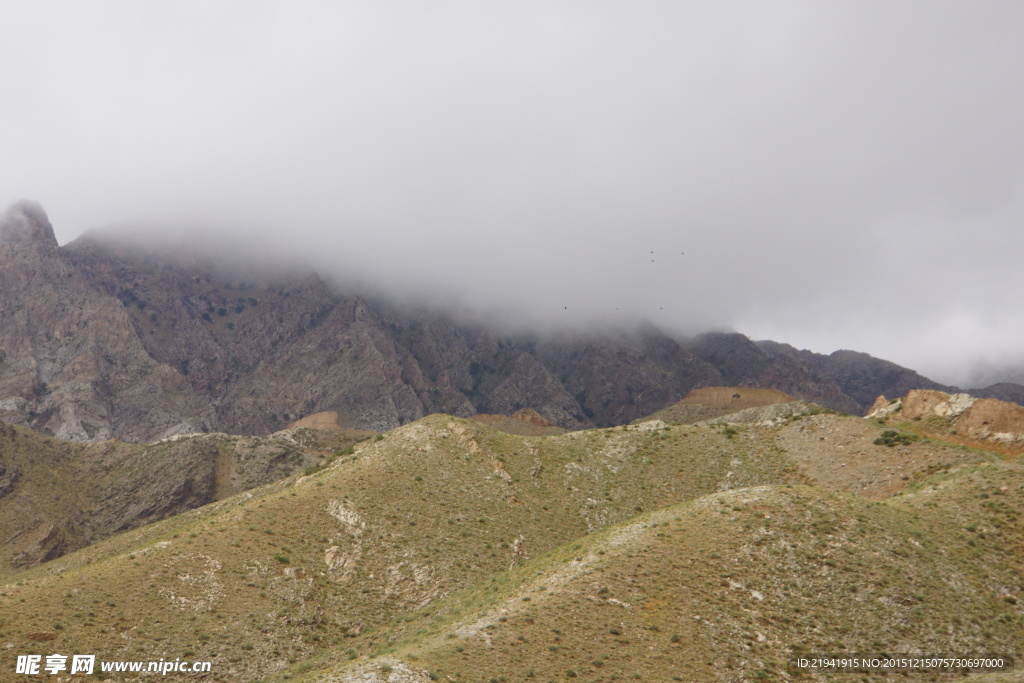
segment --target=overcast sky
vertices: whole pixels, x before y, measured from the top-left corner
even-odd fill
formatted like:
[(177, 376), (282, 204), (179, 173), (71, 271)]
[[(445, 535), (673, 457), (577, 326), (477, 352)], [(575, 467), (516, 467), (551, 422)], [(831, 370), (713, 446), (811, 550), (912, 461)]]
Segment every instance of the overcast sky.
[(1016, 1), (684, 2), (387, 2), (6, 2), (0, 8), (0, 203), (28, 197), (44, 204), (62, 244), (93, 228), (113, 225), (136, 231), (199, 229), (280, 252), (286, 249), (346, 277), (362, 278), (402, 294), (423, 295), (538, 324), (648, 320), (674, 329), (727, 328), (824, 352), (848, 347), (908, 365), (940, 380), (958, 382), (976, 359), (1020, 358), (1024, 345), (1024, 3)]

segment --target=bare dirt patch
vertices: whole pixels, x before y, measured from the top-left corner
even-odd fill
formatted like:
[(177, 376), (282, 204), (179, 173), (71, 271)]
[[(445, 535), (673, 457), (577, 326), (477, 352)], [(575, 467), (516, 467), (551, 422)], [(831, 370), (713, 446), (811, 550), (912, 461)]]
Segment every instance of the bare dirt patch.
[(727, 405), (732, 407), (736, 410), (758, 406), (796, 401), (795, 398), (775, 389), (767, 389), (732, 387), (707, 387), (693, 390), (678, 403), (686, 405), (698, 404), (703, 405)]
[(796, 420), (779, 430), (776, 437), (777, 443), (789, 453), (806, 476), (819, 485), (852, 491), (873, 499), (883, 499), (903, 489), (913, 480), (936, 469), (982, 458), (978, 453), (928, 440), (893, 447), (873, 444), (881, 432), (879, 426), (863, 419), (828, 415), (817, 415)]

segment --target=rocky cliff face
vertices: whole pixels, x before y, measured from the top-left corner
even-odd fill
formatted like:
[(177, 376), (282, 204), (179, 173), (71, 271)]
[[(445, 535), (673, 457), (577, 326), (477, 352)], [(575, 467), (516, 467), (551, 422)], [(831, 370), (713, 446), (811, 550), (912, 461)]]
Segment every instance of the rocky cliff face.
[(128, 312), (120, 302), (95, 290), (81, 271), (61, 256), (45, 213), (36, 205), (20, 204), (11, 208), (0, 222), (0, 410), (0, 418), (25, 423), (59, 437), (76, 440), (105, 439), (116, 434), (131, 440), (150, 437), (189, 417), (202, 416), (205, 403), (192, 393), (178, 372), (150, 356), (132, 328)]
[(356, 293), (335, 291), (313, 273), (233, 268), (195, 248), (156, 249), (90, 235), (59, 248), (43, 210), (25, 202), (10, 208), (0, 225), (0, 419), (81, 442), (114, 438), (139, 442), (203, 430), (263, 435), (316, 412), (333, 411), (340, 427), (386, 430), (438, 411), (464, 416), (480, 413), (510, 414), (531, 407), (551, 423), (570, 429), (626, 423), (677, 402), (694, 388), (717, 385), (770, 388), (841, 411), (860, 412), (879, 393), (895, 394), (903, 382), (918, 382), (913, 388), (938, 386), (910, 371), (861, 354), (822, 356), (771, 343), (756, 344), (740, 334), (713, 334), (680, 341), (652, 327), (628, 332), (545, 338), (507, 335), (431, 311), (407, 311)]

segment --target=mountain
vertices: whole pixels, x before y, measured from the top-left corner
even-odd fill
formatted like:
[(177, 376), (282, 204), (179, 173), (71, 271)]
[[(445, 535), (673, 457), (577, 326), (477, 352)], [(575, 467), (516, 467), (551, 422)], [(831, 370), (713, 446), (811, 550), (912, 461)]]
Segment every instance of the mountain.
[(1024, 405), (1024, 386), (1019, 384), (1007, 383), (998, 383), (983, 388), (967, 390), (969, 394), (984, 398), (992, 398)]
[(813, 373), (842, 387), (844, 392), (856, 401), (862, 412), (878, 395), (901, 396), (913, 389), (929, 389), (955, 393), (958, 388), (937, 383), (911, 370), (860, 352), (840, 350), (828, 355), (797, 349), (789, 345), (768, 341), (757, 342), (757, 346), (776, 358), (782, 357), (794, 360)]
[[(8, 668), (20, 653), (93, 652), (107, 660), (211, 661), (206, 680), (326, 681), (529, 680), (792, 680), (792, 658), (812, 653), (1016, 653), (1024, 647), (1023, 409), (979, 393), (967, 398), (897, 365), (847, 350), (823, 355), (730, 332), (680, 338), (648, 325), (618, 332), (511, 335), (432, 310), (410, 308), (330, 285), (313, 273), (276, 267), (242, 267), (199, 246), (154, 247), (91, 233), (61, 248), (41, 207), (20, 202), (0, 222), (0, 581), (0, 629)], [(1010, 384), (988, 388), (1006, 397), (1019, 390)], [(850, 417), (871, 405), (871, 419)]]
[(0, 223), (0, 351), (0, 417), (51, 432), (57, 437), (80, 440), (104, 439), (116, 434), (135, 441), (169, 430), (199, 431), (186, 425), (187, 416), (202, 416), (208, 407), (189, 388), (179, 372), (151, 357), (132, 327), (128, 310), (116, 299), (96, 291), (80, 270), (61, 256), (50, 225), (40, 207), (25, 203), (13, 206)]
[[(93, 442), (113, 438), (138, 444), (184, 433), (269, 434), (314, 413), (331, 412), (340, 427), (385, 431), (433, 413), (509, 415), (530, 407), (549, 423), (567, 429), (624, 424), (676, 403), (695, 388), (723, 385), (772, 389), (843, 412), (860, 413), (881, 393), (894, 395), (915, 387), (948, 389), (899, 366), (849, 351), (823, 356), (772, 342), (755, 343), (741, 334), (708, 334), (685, 340), (649, 325), (629, 330), (551, 334), (509, 334), (435, 310), (402, 308), (377, 297), (332, 287), (314, 273), (267, 264), (244, 266), (199, 244), (157, 247), (92, 233), (59, 247), (42, 207), (24, 202), (11, 207), (0, 224), (0, 419), (64, 439)], [(1015, 395), (1014, 385), (999, 389), (1001, 396)]]
[(846, 394), (839, 385), (811, 372), (797, 360), (786, 356), (768, 353), (744, 335), (733, 333), (714, 333), (697, 336), (689, 345), (694, 354), (721, 370), (723, 384), (751, 388), (758, 387), (776, 389), (801, 399), (817, 403), (841, 412), (858, 413), (864, 408), (857, 400)]

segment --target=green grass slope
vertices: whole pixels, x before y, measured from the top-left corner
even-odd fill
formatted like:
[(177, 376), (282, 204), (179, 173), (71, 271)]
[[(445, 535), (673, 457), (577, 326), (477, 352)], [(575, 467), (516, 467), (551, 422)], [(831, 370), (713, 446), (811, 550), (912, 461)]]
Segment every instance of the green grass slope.
[(123, 534), (21, 574), (18, 582), (0, 588), (0, 641), (13, 644), (7, 652), (34, 652), (41, 637), (49, 649), (97, 653), (108, 659), (190, 658), (214, 661), (214, 680), (252, 680), (338, 646), (365, 655), (383, 645), (375, 633), (395, 622), (422, 613), (447, 596), (609, 524), (619, 523), (641, 513), (726, 489), (797, 480), (797, 472), (769, 435), (751, 432), (733, 436), (714, 429), (649, 425), (539, 437), (516, 436), (446, 416), (432, 416), (368, 442), (315, 475), (289, 479)]
[[(917, 483), (910, 491), (884, 502), (873, 502), (855, 495), (807, 486), (761, 486), (722, 492), (653, 512), (580, 539), (453, 595), (411, 619), (380, 630), (369, 658), (338, 650), (269, 679), (343, 683), (436, 680), (465, 681), (697, 681), (866, 680), (864, 674), (796, 675), (786, 666), (792, 657), (814, 653), (1020, 654), (1024, 645), (1024, 510), (1024, 470), (1017, 464), (967, 465)], [(949, 680), (955, 676), (915, 674), (913, 680)], [(906, 676), (874, 674), (870, 680), (906, 680)], [(1015, 675), (993, 674), (981, 680), (1019, 680)]]

